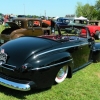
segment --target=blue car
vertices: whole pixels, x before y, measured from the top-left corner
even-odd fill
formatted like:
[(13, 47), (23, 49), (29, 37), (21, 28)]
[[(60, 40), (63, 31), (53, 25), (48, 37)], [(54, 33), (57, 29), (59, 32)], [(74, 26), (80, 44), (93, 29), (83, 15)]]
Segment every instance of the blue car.
[[(64, 29), (68, 26), (67, 25), (73, 21), (73, 19), (60, 17), (60, 19), (59, 17), (56, 21), (56, 23), (60, 28), (62, 30), (66, 30)], [(56, 26), (55, 25), (55, 30), (57, 30)]]

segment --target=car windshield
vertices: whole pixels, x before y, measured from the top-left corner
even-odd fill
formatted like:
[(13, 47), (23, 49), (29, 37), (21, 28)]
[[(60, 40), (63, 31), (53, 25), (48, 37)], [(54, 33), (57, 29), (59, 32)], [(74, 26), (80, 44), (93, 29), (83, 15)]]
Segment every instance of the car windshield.
[(53, 34), (55, 35), (51, 34), (53, 35), (45, 35), (39, 37), (41, 37), (50, 39), (60, 42), (74, 41), (81, 39), (85, 39), (89, 37), (90, 36), (89, 31), (86, 27), (78, 26), (69, 26), (64, 30), (66, 31), (61, 31), (61, 34), (60, 34), (56, 32), (57, 35)]
[(87, 36), (87, 32), (86, 28), (80, 27), (68, 27), (70, 28), (66, 28), (65, 33), (62, 35), (66, 35), (67, 34), (69, 36), (76, 36), (86, 38)]
[(63, 23), (70, 23), (70, 20), (68, 19), (63, 19)]
[(88, 22), (87, 20), (74, 20), (74, 23), (81, 24), (86, 24), (87, 26)]

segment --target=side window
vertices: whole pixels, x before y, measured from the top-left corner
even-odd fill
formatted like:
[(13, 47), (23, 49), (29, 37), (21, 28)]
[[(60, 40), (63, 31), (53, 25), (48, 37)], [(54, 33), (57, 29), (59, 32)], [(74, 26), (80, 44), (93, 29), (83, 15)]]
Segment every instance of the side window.
[(70, 24), (70, 20), (66, 19), (64, 19), (63, 22), (64, 23), (68, 24), (69, 22)]
[(32, 21), (28, 21), (28, 28), (32, 28), (33, 24), (33, 22)]
[(86, 38), (87, 36), (87, 31), (88, 30), (84, 29), (80, 28), (82, 29), (76, 28), (71, 29), (73, 28), (66, 28), (66, 32), (68, 36), (74, 36)]
[(61, 19), (57, 19), (58, 23), (59, 22), (63, 21)]
[(40, 21), (36, 20), (38, 21), (34, 21), (33, 23), (33, 27), (40, 27)]

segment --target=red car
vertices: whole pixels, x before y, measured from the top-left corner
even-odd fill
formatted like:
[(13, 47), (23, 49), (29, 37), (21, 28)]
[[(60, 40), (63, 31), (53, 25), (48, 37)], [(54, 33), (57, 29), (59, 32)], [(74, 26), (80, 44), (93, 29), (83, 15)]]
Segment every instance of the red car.
[(92, 37), (94, 37), (94, 38), (99, 40), (100, 38), (100, 26), (92, 25), (87, 25), (88, 28)]
[[(94, 25), (86, 25), (82, 24), (70, 23), (70, 25), (69, 23), (67, 27), (72, 26), (72, 27), (75, 26), (80, 26), (78, 25), (83, 26), (84, 26), (88, 28), (90, 32), (90, 35), (96, 39), (96, 40), (100, 40), (100, 26)], [(81, 35), (84, 34), (86, 34), (86, 30), (82, 29), (81, 30)]]

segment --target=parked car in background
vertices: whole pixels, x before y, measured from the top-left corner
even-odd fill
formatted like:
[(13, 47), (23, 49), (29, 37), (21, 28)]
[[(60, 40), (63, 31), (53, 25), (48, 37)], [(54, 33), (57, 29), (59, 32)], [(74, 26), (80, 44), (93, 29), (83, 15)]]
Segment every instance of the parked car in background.
[[(96, 40), (100, 40), (100, 26), (95, 25), (91, 25), (79, 24), (88, 28), (90, 32), (90, 35), (96, 39)], [(67, 25), (74, 26), (79, 25), (76, 23), (70, 23)], [(82, 34), (84, 31), (84, 34), (86, 34), (86, 30), (82, 29), (84, 30), (81, 30)]]
[(87, 25), (87, 26), (89, 29), (91, 36), (95, 38), (96, 40), (100, 40), (100, 26), (94, 25)]
[(4, 17), (2, 13), (0, 13), (0, 25), (2, 25), (4, 21)]
[(100, 26), (100, 20), (89, 20), (89, 23), (87, 24), (94, 25)]
[(4, 20), (2, 19), (0, 19), (0, 25), (2, 25)]
[(86, 18), (82, 16), (78, 17), (75, 17), (73, 22), (79, 24), (83, 24), (87, 25), (89, 22), (90, 21)]
[[(87, 25), (89, 21), (87, 18), (80, 16), (82, 17), (69, 18), (65, 17), (61, 17), (57, 18), (56, 22), (57, 26), (58, 24), (61, 30), (65, 30), (65, 28), (66, 28), (68, 24), (73, 23), (79, 24), (83, 24)], [(55, 26), (55, 30), (58, 30), (56, 28)]]
[(25, 15), (17, 15), (17, 17), (24, 18), (27, 16)]
[[(28, 91), (35, 88), (36, 89), (50, 88), (53, 84), (62, 82), (67, 78), (71, 78), (73, 75), (73, 73), (85, 67), (94, 62), (99, 62), (100, 60), (100, 43), (95, 43), (95, 39), (91, 37), (89, 29), (85, 26), (81, 25), (68, 26), (67, 30), (66, 28), (66, 33), (62, 34), (61, 33), (61, 32), (58, 27), (58, 35), (43, 35), (35, 37), (33, 36), (25, 36), (9, 41), (4, 44), (0, 46), (0, 85), (17, 90), (24, 91)], [(80, 30), (82, 30), (83, 28), (86, 32), (86, 34), (82, 33), (80, 35)]]
[(9, 27), (5, 28), (6, 29), (2, 31), (0, 35), (0, 42), (1, 44), (6, 42), (12, 39), (18, 38), (18, 37), (27, 35), (28, 36), (37, 36), (45, 34), (51, 34), (51, 29), (47, 23), (46, 25), (44, 21), (43, 23), (41, 19), (27, 18), (14, 18), (12, 22), (6, 22), (7, 25), (9, 25)]
[[(58, 26), (59, 26), (61, 30), (65, 30), (65, 29), (69, 23), (73, 22), (73, 19), (60, 17), (59, 18), (58, 17), (56, 21), (55, 21)], [(55, 30), (57, 30), (56, 26), (55, 25)]]

